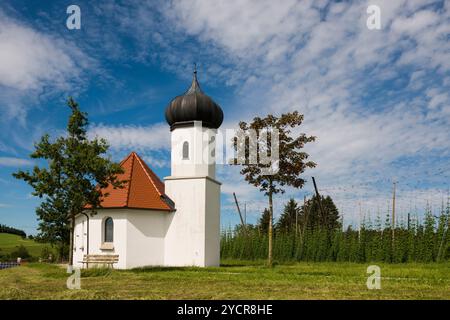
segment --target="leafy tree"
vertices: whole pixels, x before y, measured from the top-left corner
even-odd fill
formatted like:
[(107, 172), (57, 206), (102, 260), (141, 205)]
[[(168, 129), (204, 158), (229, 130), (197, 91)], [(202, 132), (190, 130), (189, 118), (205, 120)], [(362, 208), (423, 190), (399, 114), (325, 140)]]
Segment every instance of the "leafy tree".
[[(238, 157), (232, 164), (244, 166), (241, 172), (247, 182), (259, 188), (268, 198), (269, 205), (268, 252), (268, 265), (272, 267), (273, 259), (273, 195), (280, 193), (284, 193), (284, 186), (290, 186), (297, 188), (301, 188), (306, 181), (300, 176), (307, 167), (312, 168), (316, 166), (315, 162), (307, 161), (309, 155), (305, 152), (301, 151), (306, 143), (315, 141), (315, 137), (303, 134), (293, 134), (290, 129), (295, 128), (300, 126), (303, 120), (303, 116), (296, 111), (284, 114), (279, 117), (269, 115), (264, 118), (255, 117), (252, 122), (248, 123), (241, 121), (239, 125), (240, 130), (234, 142), (234, 146), (238, 149)], [(253, 154), (252, 150), (256, 150), (256, 161), (252, 161)], [(272, 135), (278, 143), (272, 147)], [(267, 137), (266, 143), (261, 143), (263, 137)], [(253, 132), (259, 140), (251, 138)], [(274, 151), (278, 153), (278, 157), (272, 157)], [(239, 155), (240, 150), (244, 151)]]
[(110, 184), (114, 187), (122, 187), (123, 181), (117, 180), (117, 175), (124, 172), (120, 166), (104, 156), (108, 149), (108, 145), (105, 139), (97, 139), (89, 140), (87, 136), (88, 119), (86, 114), (79, 109), (78, 104), (70, 97), (67, 103), (71, 110), (68, 122), (66, 135), (59, 137), (52, 143), (48, 134), (44, 135), (39, 142), (35, 144), (35, 150), (30, 156), (34, 159), (45, 159), (48, 163), (48, 167), (41, 168), (36, 165), (32, 172), (26, 171), (19, 171), (13, 174), (16, 178), (26, 181), (34, 190), (33, 195), (44, 198), (44, 203), (38, 208), (38, 215), (43, 217), (41, 229), (44, 234), (53, 236), (57, 234), (63, 239), (62, 231), (55, 230), (61, 227), (61, 222), (67, 219), (71, 235), (69, 239), (69, 270), (73, 264), (73, 233), (75, 222), (75, 217), (89, 206), (94, 214), (96, 209), (101, 206), (101, 198), (108, 195), (102, 193), (102, 189)]
[(52, 259), (50, 259), (50, 257), (53, 258), (52, 250), (47, 246), (44, 246), (41, 251), (40, 258), (41, 258), (45, 261), (52, 261)]
[(284, 210), (278, 221), (276, 225), (276, 230), (286, 233), (295, 232), (296, 228), (296, 223), (298, 223), (298, 218), (299, 208), (297, 203), (292, 197), (287, 203), (284, 208)]
[(21, 257), (19, 258), (25, 259), (29, 258), (31, 256), (28, 251), (26, 247), (22, 245), (19, 245), (15, 250), (10, 253), (10, 257), (12, 258), (16, 258)]
[(40, 231), (37, 237), (38, 241), (52, 244), (57, 246), (59, 253), (59, 257), (62, 261), (66, 256), (67, 245), (70, 241), (70, 227), (67, 221), (67, 211), (68, 213), (70, 208), (66, 207), (68, 203), (62, 198), (54, 197), (47, 197), (36, 210), (38, 216), (39, 222), (38, 230)]

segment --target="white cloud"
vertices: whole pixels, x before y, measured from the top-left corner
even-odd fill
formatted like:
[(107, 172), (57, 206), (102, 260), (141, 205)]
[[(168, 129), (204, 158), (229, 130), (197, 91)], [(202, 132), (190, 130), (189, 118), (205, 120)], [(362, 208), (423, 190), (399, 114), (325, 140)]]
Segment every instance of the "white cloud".
[(95, 65), (94, 61), (76, 46), (60, 37), (38, 31), (29, 26), (10, 17), (0, 10), (0, 100), (3, 106), (0, 112), (6, 120), (18, 119), (23, 126), (25, 122), (27, 109), (43, 96), (48, 96), (55, 92), (67, 91), (75, 85), (79, 88), (83, 87), (84, 73), (87, 68)]
[(21, 90), (34, 89), (38, 89), (42, 87), (42, 82), (54, 81), (55, 85), (60, 86), (66, 83), (65, 81), (67, 70), (74, 69), (75, 65), (74, 61), (52, 39), (29, 28), (20, 25), (2, 17), (0, 27), (2, 31), (0, 34), (0, 67), (0, 84), (9, 87), (15, 88)]
[(161, 156), (159, 157), (158, 157), (154, 155), (144, 155), (143, 158), (144, 160), (150, 168), (165, 168), (170, 167), (170, 159), (165, 158)]
[(159, 123), (148, 126), (120, 125), (116, 126), (111, 126), (100, 124), (92, 126), (89, 130), (89, 137), (98, 137), (105, 138), (113, 149), (120, 150), (138, 151), (159, 150), (170, 150), (170, 132), (168, 124), (163, 123)]
[[(231, 122), (273, 112), (277, 114), (291, 110), (298, 110), (306, 115), (302, 131), (318, 136), (317, 142), (307, 147), (318, 168), (306, 173), (307, 177), (314, 173), (323, 185), (338, 185), (352, 191), (351, 200), (345, 199), (353, 217), (359, 196), (356, 185), (369, 182), (370, 191), (364, 194), (364, 202), (384, 204), (390, 198), (389, 183), (395, 176), (409, 182), (427, 179), (426, 170), (436, 173), (449, 157), (450, 143), (450, 102), (448, 97), (450, 64), (448, 53), (450, 49), (450, 11), (448, 6), (437, 10), (433, 1), (371, 1), (354, 3), (305, 1), (300, 4), (295, 1), (173, 1), (163, 12), (177, 30), (197, 39), (204, 52), (210, 52), (209, 64), (214, 65), (214, 76), (225, 79), (232, 76), (245, 84), (239, 87), (234, 107), (224, 116)], [(367, 4), (380, 4), (382, 19), (382, 31), (371, 31), (366, 28)], [(261, 199), (255, 187), (253, 197), (243, 181), (237, 184), (235, 177), (223, 175), (225, 193), (238, 189), (253, 199)], [(381, 196), (374, 181), (383, 180), (386, 187)], [(435, 183), (439, 186), (445, 185), (447, 169)], [(432, 193), (435, 188), (421, 185), (422, 191)], [(431, 161), (437, 157), (443, 160), (437, 164)]]
[[(368, 1), (364, 2), (304, 1), (240, 0), (196, 1), (175, 1), (162, 5), (132, 3), (129, 7), (113, 3), (97, 9), (108, 18), (107, 24), (114, 33), (99, 32), (99, 39), (106, 39), (105, 45), (113, 47), (115, 59), (124, 55), (116, 35), (124, 34), (138, 40), (138, 54), (128, 55), (127, 59), (157, 61), (164, 69), (188, 76), (192, 61), (201, 64), (200, 76), (209, 84), (226, 83), (235, 93), (235, 99), (225, 106), (225, 120), (230, 123), (260, 115), (296, 110), (306, 114), (302, 131), (319, 136), (317, 142), (307, 147), (312, 159), (319, 164), (318, 168), (306, 173), (306, 178), (313, 174), (317, 177), (321, 188), (347, 191), (333, 193), (339, 204), (354, 217), (360, 198), (372, 206), (385, 205), (390, 196), (389, 182), (393, 176), (406, 180), (427, 178), (427, 169), (436, 173), (436, 165), (431, 159), (439, 158), (439, 165), (450, 157), (450, 109), (448, 93), (450, 89), (450, 41), (450, 8), (447, 2), (443, 8), (434, 9), (432, 1)], [(56, 87), (62, 91), (71, 81), (62, 70), (75, 67), (81, 61), (89, 61), (82, 53), (65, 49), (69, 44), (2, 16), (0, 26), (17, 37), (0, 36), (0, 46), (18, 54), (0, 59), (0, 84), (9, 91), (0, 90), (0, 98), (8, 108), (10, 117), (24, 117), (24, 109), (15, 106), (25, 104), (23, 93), (42, 91), (56, 79)], [(149, 126), (104, 125), (91, 126), (90, 135), (105, 137), (116, 152), (136, 150), (157, 166), (167, 166), (167, 159), (158, 152), (168, 152), (170, 134), (166, 123)], [(232, 190), (239, 190), (240, 196), (261, 206), (266, 203), (256, 188), (247, 185), (237, 173), (224, 171), (218, 176), (224, 181), (223, 190), (229, 201)], [(382, 17), (382, 31), (371, 31), (366, 28), (367, 4), (380, 4)], [(381, 191), (372, 181), (385, 180), (385, 188)], [(77, 78), (82, 77), (83, 65), (80, 72), (66, 73)], [(293, 189), (284, 196), (302, 197)], [(368, 184), (362, 196), (357, 192), (362, 184)], [(441, 185), (449, 171), (444, 171), (437, 185)], [(433, 192), (435, 188), (423, 185), (424, 192)], [(21, 68), (17, 74), (13, 73), (15, 68)], [(10, 59), (12, 63), (8, 66), (5, 59)]]
[(34, 164), (31, 160), (19, 158), (11, 157), (0, 157), (0, 166), (14, 167), (29, 166), (33, 165)]

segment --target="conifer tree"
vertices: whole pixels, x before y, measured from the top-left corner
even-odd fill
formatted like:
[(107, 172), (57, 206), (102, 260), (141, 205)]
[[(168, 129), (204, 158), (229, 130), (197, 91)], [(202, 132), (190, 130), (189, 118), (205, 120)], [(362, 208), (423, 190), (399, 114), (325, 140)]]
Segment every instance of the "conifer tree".
[(276, 225), (276, 230), (280, 232), (286, 233), (295, 232), (298, 219), (299, 210), (297, 202), (292, 198), (287, 202), (287, 203), (284, 208), (283, 212), (280, 217)]
[(331, 197), (329, 196), (325, 197), (320, 195), (320, 200), (323, 211), (320, 209), (318, 199), (315, 194), (311, 199), (307, 200), (305, 205), (302, 206), (300, 212), (300, 219), (301, 223), (306, 223), (308, 229), (314, 230), (320, 228), (324, 228), (328, 230), (333, 230), (341, 228), (341, 224), (338, 210)]
[(257, 227), (262, 234), (266, 234), (268, 233), (269, 225), (271, 221), (271, 216), (269, 210), (266, 208), (265, 208), (259, 220), (258, 226)]

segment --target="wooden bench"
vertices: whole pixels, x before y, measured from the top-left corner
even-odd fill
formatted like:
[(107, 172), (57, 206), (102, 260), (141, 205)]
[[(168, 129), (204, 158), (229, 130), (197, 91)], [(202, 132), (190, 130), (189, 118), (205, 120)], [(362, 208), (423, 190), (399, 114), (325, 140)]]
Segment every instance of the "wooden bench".
[(83, 261), (80, 262), (87, 265), (85, 266), (88, 267), (90, 263), (91, 264), (100, 265), (106, 265), (109, 267), (113, 268), (113, 264), (118, 262), (119, 260), (119, 255), (114, 255), (94, 254), (90, 254), (88, 255), (84, 255)]

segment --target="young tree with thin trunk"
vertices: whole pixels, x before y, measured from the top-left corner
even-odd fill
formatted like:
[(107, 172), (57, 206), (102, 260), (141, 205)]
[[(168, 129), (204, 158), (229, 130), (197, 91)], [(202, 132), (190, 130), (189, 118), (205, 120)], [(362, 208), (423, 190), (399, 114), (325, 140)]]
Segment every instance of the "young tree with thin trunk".
[[(45, 199), (37, 211), (40, 216), (46, 215), (43, 221), (48, 228), (52, 228), (52, 220), (59, 229), (62, 216), (70, 233), (69, 242), (69, 272), (73, 268), (73, 234), (75, 223), (75, 217), (83, 212), (88, 205), (93, 215), (96, 208), (101, 207), (101, 198), (108, 194), (102, 194), (101, 190), (111, 184), (115, 188), (122, 187), (124, 181), (117, 180), (117, 175), (124, 172), (122, 168), (105, 156), (109, 146), (105, 139), (97, 139), (89, 140), (87, 134), (88, 119), (86, 114), (79, 109), (78, 104), (70, 97), (67, 103), (71, 110), (71, 114), (68, 122), (66, 135), (57, 138), (53, 143), (48, 135), (44, 135), (39, 142), (35, 144), (35, 150), (30, 156), (34, 159), (43, 159), (48, 162), (48, 166), (42, 168), (35, 166), (32, 172), (19, 171), (12, 176), (25, 181), (34, 189), (33, 195)], [(46, 230), (46, 234), (50, 234), (50, 230)]]
[[(241, 172), (247, 182), (257, 187), (268, 197), (269, 207), (268, 252), (268, 265), (272, 267), (273, 261), (273, 195), (285, 192), (284, 187), (289, 186), (300, 189), (306, 181), (300, 176), (306, 168), (312, 168), (316, 166), (314, 162), (308, 161), (309, 155), (302, 150), (306, 143), (315, 141), (315, 136), (307, 136), (303, 133), (296, 134), (292, 133), (291, 129), (299, 127), (303, 120), (303, 116), (296, 111), (284, 114), (279, 117), (269, 115), (264, 118), (256, 117), (250, 123), (240, 122), (237, 136), (233, 141), (238, 153), (232, 164), (244, 166)], [(272, 147), (272, 135), (276, 144)], [(274, 151), (279, 157), (273, 157)]]

